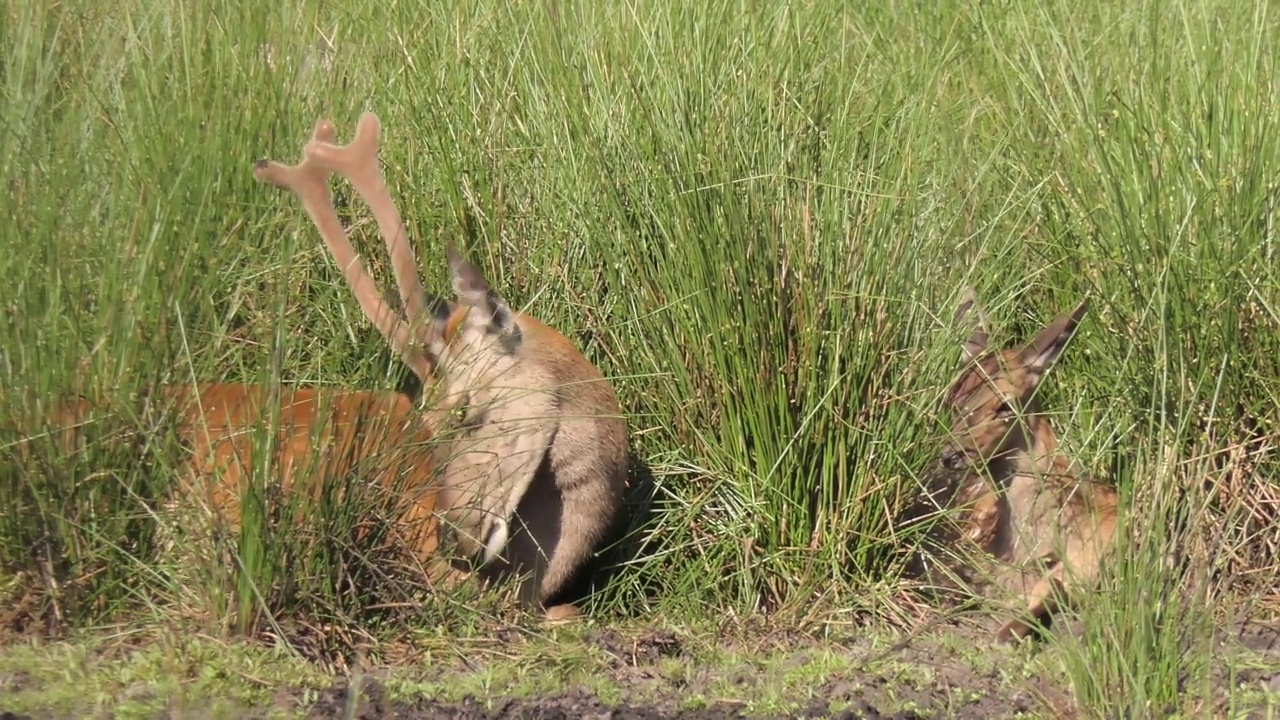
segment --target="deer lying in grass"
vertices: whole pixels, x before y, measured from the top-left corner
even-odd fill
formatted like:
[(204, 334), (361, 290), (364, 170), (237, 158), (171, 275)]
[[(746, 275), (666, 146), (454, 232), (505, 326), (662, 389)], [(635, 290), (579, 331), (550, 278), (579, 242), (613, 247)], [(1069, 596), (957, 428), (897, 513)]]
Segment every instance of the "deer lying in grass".
[[(322, 236), (366, 315), (432, 394), (427, 425), (444, 440), (422, 464), (435, 466), (440, 474), (440, 508), (462, 565), (480, 569), (489, 579), (516, 573), (526, 576), (519, 593), (527, 605), (544, 605), (566, 588), (611, 527), (624, 497), (627, 463), (626, 423), (611, 385), (564, 335), (530, 317), (516, 312), (492, 289), (477, 267), (461, 258), (450, 243), (446, 254), (457, 302), (427, 297), (418, 280), (416, 262), (404, 226), (378, 166), (380, 121), (371, 112), (360, 116), (354, 137), (348, 145), (335, 145), (335, 130), (329, 121), (319, 121), (297, 167), (262, 160), (254, 167), (257, 178), (295, 192)], [(402, 318), (385, 302), (346, 238), (326, 186), (330, 173), (346, 177), (371, 210), (388, 251), (405, 314)], [(550, 620), (577, 614), (574, 605), (560, 605), (547, 610)]]
[[(259, 464), (259, 428), (276, 426), (275, 458), (281, 492), (318, 494), (326, 480), (354, 472), (390, 492), (405, 489), (399, 533), (433, 580), (458, 581), (467, 566), (479, 566), (486, 578), (529, 573), (519, 592), (525, 604), (544, 606), (564, 590), (608, 531), (624, 499), (627, 445), (625, 420), (610, 384), (566, 337), (534, 319), (514, 312), (490, 287), (478, 269), (449, 248), (447, 257), (458, 302), (427, 298), (418, 282), (413, 250), (377, 165), (379, 124), (375, 115), (365, 114), (350, 145), (336, 146), (333, 125), (319, 121), (297, 167), (262, 161), (255, 166), (256, 177), (296, 193), (346, 277), (363, 310), (420, 379), (430, 405), (422, 412), (401, 393), (317, 388), (281, 389), (275, 398), (267, 386), (236, 384), (167, 385), (148, 395), (148, 403), (177, 418), (178, 437), (192, 452), (180, 472), (188, 493), (201, 493), (216, 514), (235, 524), (248, 473)], [(406, 316), (402, 318), (384, 301), (351, 246), (328, 193), (327, 180), (334, 173), (346, 176), (371, 208), (390, 253)], [(84, 426), (98, 411), (87, 399), (60, 404), (52, 414), (60, 449), (71, 453), (82, 443)], [(452, 568), (439, 550), (443, 534), (452, 534), (460, 562)], [(577, 615), (577, 607), (565, 603), (545, 610), (549, 621)]]
[(989, 351), (986, 318), (970, 289), (955, 314), (957, 324), (975, 314), (977, 327), (963, 346), (961, 372), (943, 402), (952, 415), (951, 439), (940, 455), (941, 465), (964, 476), (956, 496), (957, 504), (969, 506), (960, 523), (962, 541), (971, 542), (998, 561), (991, 564), (996, 582), (1022, 600), (1016, 617), (1003, 624), (996, 637), (1001, 642), (1024, 638), (1032, 632), (1032, 623), (1046, 623), (1059, 603), (1090, 587), (1096, 580), (1101, 564), (1113, 549), (1118, 497), (1114, 488), (1078, 474), (1072, 460), (1057, 453), (1057, 439), (1035, 396), (1035, 391), (1084, 316), (1087, 304), (1083, 302), (1070, 313), (1055, 319), (1022, 348)]

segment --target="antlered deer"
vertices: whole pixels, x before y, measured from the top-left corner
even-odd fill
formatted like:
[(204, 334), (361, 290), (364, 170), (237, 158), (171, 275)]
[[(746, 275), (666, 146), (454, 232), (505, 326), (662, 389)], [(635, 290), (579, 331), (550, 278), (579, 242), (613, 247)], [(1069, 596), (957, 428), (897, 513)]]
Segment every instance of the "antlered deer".
[(1118, 501), (1115, 488), (1078, 473), (1071, 459), (1057, 453), (1058, 441), (1034, 393), (1086, 313), (1085, 301), (1070, 313), (1056, 318), (1024, 347), (989, 351), (987, 321), (971, 289), (967, 291), (955, 315), (958, 324), (971, 314), (976, 316), (976, 328), (963, 346), (960, 374), (943, 402), (952, 415), (951, 438), (939, 457), (943, 467), (964, 475), (955, 501), (968, 507), (961, 520), (962, 540), (974, 543), (998, 562), (992, 564), (997, 584), (1022, 598), (1017, 617), (1006, 622), (996, 635), (1003, 642), (1028, 636), (1033, 623), (1047, 620), (1058, 604), (1095, 583), (1102, 563), (1113, 549)]
[[(468, 564), (489, 578), (528, 573), (519, 593), (526, 605), (546, 607), (546, 619), (564, 619), (579, 612), (571, 603), (547, 608), (581, 569), (615, 520), (625, 492), (627, 444), (625, 420), (610, 384), (565, 336), (534, 319), (512, 311), (476, 268), (449, 246), (447, 256), (457, 302), (427, 297), (417, 280), (416, 262), (403, 225), (377, 166), (379, 123), (373, 114), (364, 114), (349, 146), (336, 145), (333, 124), (319, 121), (297, 167), (259, 160), (255, 176), (297, 194), (346, 278), (364, 312), (422, 382), (428, 405), (423, 411), (401, 393), (320, 388), (280, 388), (278, 397), (266, 386), (235, 384), (166, 385), (149, 394), (148, 400), (177, 418), (178, 436), (192, 452), (180, 471), (188, 492), (200, 493), (220, 516), (236, 523), (247, 473), (258, 464), (258, 448), (273, 446), (281, 491), (317, 494), (326, 479), (354, 472), (387, 490), (402, 489), (400, 536), (436, 580), (457, 581)], [(328, 193), (328, 176), (345, 175), (371, 208), (389, 252), (405, 312), (402, 317), (385, 302), (351, 246)], [(86, 400), (61, 403), (52, 414), (62, 447), (74, 449), (96, 409)], [(461, 568), (442, 561), (443, 530), (449, 529)], [(259, 443), (256, 431), (275, 422), (275, 444)]]
[[(440, 472), (440, 508), (460, 560), (492, 577), (516, 573), (527, 576), (520, 593), (525, 603), (543, 605), (563, 591), (604, 538), (621, 506), (626, 483), (627, 437), (625, 420), (611, 385), (566, 337), (535, 319), (513, 311), (491, 287), (477, 267), (461, 258), (450, 242), (446, 254), (457, 301), (429, 299), (418, 281), (416, 261), (404, 226), (378, 166), (380, 122), (371, 112), (361, 115), (351, 143), (337, 146), (333, 124), (319, 121), (297, 167), (261, 160), (254, 169), (259, 178), (295, 193), (320, 232), (364, 312), (432, 394), (428, 425), (443, 441), (431, 458)], [(346, 177), (371, 210), (389, 254), (405, 315), (400, 318), (381, 296), (350, 245), (329, 196), (327, 180), (330, 173)], [(548, 617), (565, 617), (578, 612), (571, 604), (549, 608)]]

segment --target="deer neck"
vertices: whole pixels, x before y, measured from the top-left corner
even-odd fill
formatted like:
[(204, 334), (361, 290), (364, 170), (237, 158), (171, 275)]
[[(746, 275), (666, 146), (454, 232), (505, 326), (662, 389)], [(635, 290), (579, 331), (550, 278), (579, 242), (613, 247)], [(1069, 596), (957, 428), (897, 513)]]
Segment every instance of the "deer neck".
[(996, 510), (985, 520), (986, 524), (981, 530), (984, 546), (992, 555), (1007, 561), (1015, 561), (1025, 553), (1028, 540), (1020, 534), (1038, 513), (1043, 501), (1042, 496), (1054, 476), (1070, 472), (1069, 463), (1057, 454), (1058, 441), (1047, 419), (1032, 401), (1024, 410), (1012, 432), (1016, 434), (1008, 440), (1007, 451), (987, 466), (996, 489), (991, 501)]
[(1026, 405), (1016, 426), (1012, 431), (1016, 435), (1011, 440), (1008, 451), (991, 466), (993, 476), (1005, 487), (1018, 476), (1038, 478), (1057, 472), (1064, 459), (1058, 456), (1058, 440), (1048, 420), (1042, 412), (1038, 402), (1033, 399)]

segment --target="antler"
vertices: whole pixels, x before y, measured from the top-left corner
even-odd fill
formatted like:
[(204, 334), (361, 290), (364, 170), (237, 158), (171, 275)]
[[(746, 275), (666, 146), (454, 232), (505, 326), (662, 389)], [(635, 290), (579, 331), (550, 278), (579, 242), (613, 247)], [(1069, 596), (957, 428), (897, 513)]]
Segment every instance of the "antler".
[[(337, 145), (334, 125), (326, 119), (317, 122), (311, 140), (304, 145), (302, 160), (294, 167), (263, 159), (256, 163), (254, 171), (257, 178), (295, 193), (321, 234), (335, 260), (341, 268), (364, 313), (421, 380), (426, 381), (431, 372), (431, 364), (415, 339), (413, 323), (425, 320), (426, 298), (417, 276), (416, 260), (408, 242), (407, 232), (381, 175), (377, 162), (379, 122), (373, 113), (363, 113), (359, 120), (355, 137), (348, 145)], [(380, 295), (374, 282), (352, 247), (334, 208), (327, 184), (328, 176), (334, 173), (345, 176), (371, 209), (388, 250), (407, 319), (395, 312)]]

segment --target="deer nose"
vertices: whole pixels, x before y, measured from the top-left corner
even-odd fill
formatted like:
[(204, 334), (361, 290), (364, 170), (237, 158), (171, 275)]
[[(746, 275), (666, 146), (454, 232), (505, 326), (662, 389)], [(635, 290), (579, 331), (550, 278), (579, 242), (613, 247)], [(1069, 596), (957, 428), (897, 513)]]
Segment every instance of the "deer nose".
[(942, 452), (941, 461), (946, 468), (954, 470), (959, 469), (964, 466), (965, 462), (964, 454), (952, 448), (947, 448)]

